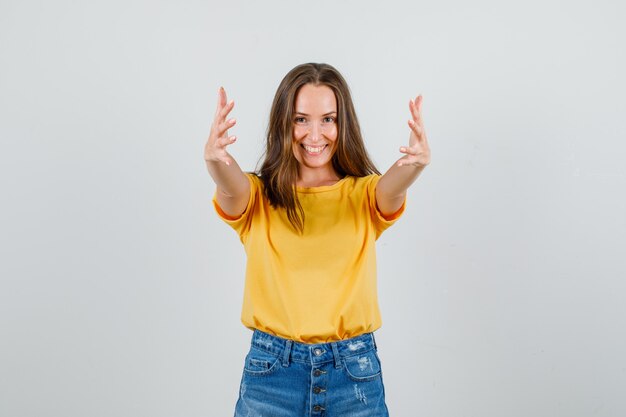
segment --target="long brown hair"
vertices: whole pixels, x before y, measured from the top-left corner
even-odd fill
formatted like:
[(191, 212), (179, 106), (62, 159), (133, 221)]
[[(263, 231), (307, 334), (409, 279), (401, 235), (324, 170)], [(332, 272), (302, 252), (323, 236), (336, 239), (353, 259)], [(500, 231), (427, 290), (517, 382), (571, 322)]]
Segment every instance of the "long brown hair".
[(295, 66), (282, 80), (276, 92), (271, 109), (267, 133), (266, 149), (262, 157), (263, 161), (260, 170), (260, 178), (264, 184), (265, 194), (272, 206), (285, 208), (289, 220), (296, 230), (302, 233), (304, 226), (304, 212), (297, 197), (296, 182), (298, 174), (298, 162), (293, 153), (292, 142), (295, 103), (296, 97), (301, 87), (307, 84), (328, 86), (334, 92), (338, 108), (337, 120), (338, 134), (337, 147), (332, 159), (332, 166), (341, 178), (347, 175), (361, 177), (374, 173), (380, 174), (366, 151), (348, 85), (340, 73), (332, 65), (321, 63), (308, 63)]

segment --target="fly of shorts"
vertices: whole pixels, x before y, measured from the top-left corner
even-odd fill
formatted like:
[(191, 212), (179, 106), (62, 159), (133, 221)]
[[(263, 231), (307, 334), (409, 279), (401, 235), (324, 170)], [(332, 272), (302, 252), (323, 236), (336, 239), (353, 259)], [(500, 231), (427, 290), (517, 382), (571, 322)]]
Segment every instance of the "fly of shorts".
[(246, 356), (237, 403), (235, 407), (235, 417), (261, 416), (266, 417), (292, 417), (297, 416), (322, 417), (389, 417), (385, 399), (381, 364), (377, 351), (377, 347), (373, 333), (366, 333), (356, 337), (335, 342), (312, 344), (302, 343), (254, 330), (249, 351)]

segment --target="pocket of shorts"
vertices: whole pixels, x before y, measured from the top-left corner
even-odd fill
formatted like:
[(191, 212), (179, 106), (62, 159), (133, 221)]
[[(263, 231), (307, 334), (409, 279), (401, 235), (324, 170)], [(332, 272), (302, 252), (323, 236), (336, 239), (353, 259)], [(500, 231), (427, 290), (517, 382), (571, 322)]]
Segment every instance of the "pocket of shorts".
[(381, 376), (381, 363), (374, 349), (367, 352), (343, 358), (344, 368), (349, 377), (353, 380), (359, 382), (371, 381)]
[(250, 375), (262, 376), (267, 375), (275, 371), (279, 363), (279, 356), (254, 347), (251, 347), (245, 359), (244, 372)]

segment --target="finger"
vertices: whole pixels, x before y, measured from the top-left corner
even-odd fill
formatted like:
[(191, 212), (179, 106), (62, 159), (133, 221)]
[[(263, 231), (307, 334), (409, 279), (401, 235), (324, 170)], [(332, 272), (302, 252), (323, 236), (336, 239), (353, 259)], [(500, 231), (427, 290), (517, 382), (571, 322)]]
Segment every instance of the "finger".
[(409, 103), (409, 107), (412, 118), (415, 119), (417, 118), (417, 109), (413, 100), (412, 98)]
[(233, 127), (236, 123), (236, 119), (230, 119), (228, 120), (223, 122), (219, 124), (218, 123), (217, 133), (218, 137), (222, 137), (226, 135), (228, 130), (229, 129)]
[(237, 138), (235, 137), (237, 136), (231, 136), (229, 137), (219, 138), (216, 142), (216, 146), (220, 148), (224, 148), (229, 145), (235, 142)]
[(418, 113), (421, 115), (421, 109), (423, 98), (424, 97), (420, 94), (419, 94), (415, 101)]
[(220, 107), (224, 107), (226, 105), (227, 101), (227, 95), (224, 88), (222, 87), (221, 86), (219, 91), (220, 103)]
[(416, 155), (420, 153), (420, 150), (415, 147), (406, 147), (402, 146), (404, 147), (400, 147), (400, 152), (404, 153), (408, 155)]
[(234, 107), (234, 100), (231, 100), (230, 102), (223, 107), (219, 113), (219, 122), (223, 122), (227, 115), (231, 112)]
[(419, 110), (417, 101), (411, 100), (410, 108), (411, 110), (411, 114), (414, 121), (419, 124), (421, 123), (421, 114)]
[(216, 108), (215, 115), (217, 115), (220, 110), (221, 96), (221, 89), (223, 87), (221, 87), (219, 88), (218, 89), (217, 100), (216, 104)]
[(221, 110), (223, 106), (222, 101), (223, 101), (223, 97), (222, 93), (223, 91), (223, 87), (220, 86), (218, 90), (217, 98), (216, 109), (214, 115), (214, 119), (218, 117), (217, 116)]
[(408, 122), (409, 126), (419, 139), (421, 139), (423, 135), (424, 131), (423, 126), (422, 126), (418, 123), (417, 123), (413, 120), (409, 120)]
[(409, 163), (408, 158), (407, 156), (400, 158), (397, 163), (397, 166), (401, 166), (406, 165)]

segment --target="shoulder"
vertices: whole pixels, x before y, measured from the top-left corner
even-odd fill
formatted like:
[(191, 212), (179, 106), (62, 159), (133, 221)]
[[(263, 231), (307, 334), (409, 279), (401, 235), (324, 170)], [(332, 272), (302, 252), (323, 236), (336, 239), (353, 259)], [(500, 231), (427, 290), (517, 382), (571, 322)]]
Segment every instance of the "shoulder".
[(351, 186), (357, 189), (364, 189), (375, 188), (375, 186), (380, 179), (381, 175), (373, 173), (375, 174), (370, 174), (365, 176), (359, 177), (354, 177), (350, 176), (346, 182)]
[(257, 173), (253, 172), (245, 172), (244, 174), (252, 181), (263, 183), (262, 182), (261, 178)]
[(245, 172), (246, 177), (247, 177), (250, 182), (250, 184), (253, 189), (257, 189), (261, 190), (264, 188), (264, 184), (262, 179), (259, 175), (254, 172)]
[(376, 185), (381, 176), (377, 174), (371, 174), (364, 176), (347, 176), (340, 180), (341, 184), (335, 189), (340, 192), (343, 197), (352, 200), (360, 200), (375, 194)]

